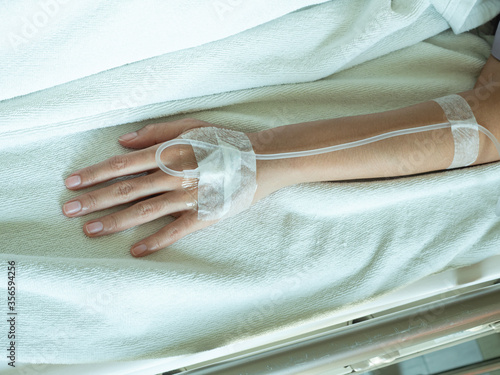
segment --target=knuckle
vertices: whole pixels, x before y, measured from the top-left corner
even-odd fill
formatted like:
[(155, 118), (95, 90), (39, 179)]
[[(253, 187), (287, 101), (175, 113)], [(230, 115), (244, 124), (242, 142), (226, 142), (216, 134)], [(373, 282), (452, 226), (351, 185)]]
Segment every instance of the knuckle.
[(188, 117), (183, 119), (182, 120), (183, 124), (186, 125), (193, 127), (200, 127), (208, 125), (208, 123), (202, 120), (197, 119), (192, 117)]
[(162, 177), (165, 177), (163, 176), (164, 172), (162, 171), (158, 171), (162, 173), (162, 175), (158, 174), (155, 175), (154, 173), (148, 175), (143, 177), (143, 181), (145, 186), (148, 190), (155, 190), (158, 184), (158, 175)]
[(169, 233), (170, 237), (176, 240), (177, 240), (184, 236), (185, 233), (187, 233), (189, 228), (194, 224), (194, 220), (193, 216), (187, 216), (183, 218), (182, 223), (178, 223), (171, 228)]
[(143, 128), (144, 130), (144, 131), (148, 132), (153, 130), (155, 129), (155, 125), (153, 124), (149, 124), (147, 125)]
[(149, 246), (148, 246), (150, 250), (159, 250), (161, 247), (162, 249), (162, 244), (158, 237), (154, 237), (150, 239)]
[(92, 169), (88, 169), (81, 173), (83, 182), (84, 182), (87, 184), (94, 184), (96, 181), (97, 183), (97, 176), (96, 172)]
[(111, 170), (116, 171), (121, 171), (125, 169), (129, 165), (129, 161), (127, 157), (123, 155), (118, 155), (109, 159), (109, 166)]
[(137, 207), (137, 215), (142, 218), (148, 218), (154, 215), (157, 211), (156, 206), (150, 203), (139, 203)]
[(107, 230), (113, 232), (119, 230), (119, 224), (117, 219), (114, 215), (110, 215), (107, 219), (107, 223), (106, 228)]
[(189, 229), (190, 228), (194, 227), (196, 222), (196, 216), (194, 215), (188, 215), (185, 220), (184, 223), (184, 227), (183, 229), (187, 232)]
[(181, 234), (181, 230), (179, 226), (177, 225), (171, 228), (169, 232), (169, 237), (175, 240), (177, 240), (180, 238)]
[(88, 193), (86, 197), (86, 203), (85, 205), (87, 209), (93, 210), (97, 209), (98, 201), (96, 197), (93, 193)]
[(191, 117), (187, 117), (182, 119), (181, 118), (181, 122), (185, 123), (186, 124), (191, 124), (197, 122), (195, 121), (199, 121), (196, 119)]
[(124, 199), (129, 198), (132, 191), (133, 191), (133, 187), (131, 183), (124, 181), (118, 184), (116, 188), (115, 195), (119, 196), (119, 197)]

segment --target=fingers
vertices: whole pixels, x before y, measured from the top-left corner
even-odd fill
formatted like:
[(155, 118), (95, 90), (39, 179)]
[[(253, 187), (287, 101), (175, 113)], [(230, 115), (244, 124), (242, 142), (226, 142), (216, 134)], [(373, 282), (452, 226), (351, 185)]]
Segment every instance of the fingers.
[(215, 223), (217, 221), (202, 221), (197, 219), (197, 211), (192, 210), (184, 213), (174, 221), (163, 228), (154, 234), (133, 245), (131, 249), (131, 254), (137, 257), (142, 257), (162, 249), (172, 244), (191, 233)]
[(93, 191), (79, 196), (67, 202), (63, 206), (63, 214), (68, 217), (77, 217), (97, 211), (105, 209), (129, 202), (152, 195), (176, 189), (180, 186), (180, 180), (172, 177), (160, 171), (157, 172), (136, 178), (118, 182), (110, 186)]
[(115, 156), (92, 166), (81, 169), (71, 174), (65, 181), (67, 188), (74, 190), (84, 188), (119, 177), (143, 172), (147, 170), (156, 169), (155, 153), (160, 144), (168, 140), (176, 138), (186, 131), (194, 128), (213, 125), (203, 121), (191, 118), (188, 118), (167, 123), (161, 123), (148, 125), (136, 132), (136, 136), (131, 138), (126, 136), (130, 136), (132, 133), (122, 136), (128, 140), (120, 140), (121, 144), (127, 147), (134, 148), (145, 148), (142, 150), (135, 151), (127, 154)]
[(152, 146), (176, 138), (184, 132), (190, 129), (206, 126), (214, 126), (201, 120), (190, 118), (186, 118), (180, 120), (164, 123), (150, 124), (141, 129), (136, 132), (126, 134), (120, 137), (119, 141), (123, 146), (133, 148), (143, 148)]
[(77, 190), (95, 185), (115, 178), (139, 173), (156, 168), (155, 154), (157, 147), (153, 147), (147, 149), (136, 151), (121, 155), (117, 155), (99, 163), (79, 170), (73, 173), (66, 179), (65, 183), (67, 188), (73, 190)]
[(168, 192), (158, 196), (139, 202), (128, 208), (86, 223), (83, 228), (85, 234), (90, 237), (97, 237), (114, 233), (148, 222), (175, 212), (184, 211), (195, 208), (193, 200), (187, 193), (181, 190)]
[[(90, 237), (97, 237), (122, 231), (167, 215), (177, 216), (176, 220), (153, 235), (132, 246), (135, 250), (130, 252), (135, 256), (144, 256), (168, 246), (188, 234), (212, 224), (217, 221), (198, 221), (195, 198), (181, 186), (181, 180), (168, 175), (157, 169), (155, 154), (161, 143), (178, 137), (185, 132), (195, 128), (214, 125), (197, 119), (187, 118), (177, 121), (148, 125), (138, 131), (120, 137), (119, 142), (126, 147), (142, 149), (122, 155), (117, 155), (97, 164), (79, 170), (71, 174), (64, 183), (70, 190), (79, 190), (116, 178), (148, 171), (147, 175), (124, 181), (82, 195), (68, 202), (63, 207), (64, 215), (71, 217), (76, 217), (146, 197), (152, 197), (123, 210), (86, 223), (83, 229), (85, 234)], [(175, 169), (196, 168), (197, 164), (193, 151), (187, 146), (177, 146), (170, 147), (166, 155), (161, 155), (162, 162)], [(142, 254), (135, 251), (142, 248)]]

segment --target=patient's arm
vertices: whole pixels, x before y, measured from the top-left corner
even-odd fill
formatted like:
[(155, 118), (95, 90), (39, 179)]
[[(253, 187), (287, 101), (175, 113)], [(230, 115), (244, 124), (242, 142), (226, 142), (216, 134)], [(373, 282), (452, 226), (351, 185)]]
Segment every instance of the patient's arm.
[[(84, 226), (84, 233), (90, 237), (98, 237), (119, 232), (166, 215), (171, 215), (178, 218), (150, 236), (131, 246), (145, 245), (146, 251), (137, 256), (144, 256), (164, 248), (191, 233), (215, 222), (200, 221), (191, 206), (193, 194), (186, 193), (176, 177), (172, 177), (157, 168), (154, 155), (161, 143), (177, 137), (191, 128), (214, 125), (195, 119), (185, 119), (168, 123), (151, 125), (141, 128), (134, 139), (120, 141), (123, 146), (139, 150), (114, 157), (72, 173), (65, 182), (72, 191), (90, 187), (115, 178), (148, 171), (148, 175), (137, 177), (79, 195), (64, 205), (63, 212), (67, 217), (77, 217), (144, 198), (149, 198), (124, 209), (88, 222)], [(252, 203), (285, 186), (303, 182), (360, 179), (407, 175), (445, 169), (450, 166), (454, 155), (454, 142), (450, 128), (391, 138), (359, 147), (315, 156), (267, 161), (257, 161), (257, 189)], [(373, 114), (287, 125), (267, 131), (248, 134), (256, 153), (274, 153), (312, 149), (354, 141), (395, 130), (428, 125), (447, 121), (438, 103), (430, 101), (405, 108)], [(500, 97), (499, 82), (500, 62), (491, 58), (486, 65), (474, 89), (460, 94), (469, 102), (478, 122), (500, 139)], [(480, 132), (480, 153), (476, 165), (499, 160), (499, 155), (489, 139)], [(194, 158), (187, 154), (181, 158)], [(181, 165), (187, 160), (180, 160)]]
[[(454, 141), (451, 129), (442, 129), (391, 138), (359, 147), (314, 156), (268, 161), (257, 161), (262, 164), (267, 163), (273, 164), (272, 168), (262, 169), (263, 173), (269, 173), (282, 176), (283, 181), (276, 181), (277, 186), (305, 182), (362, 179), (409, 175), (446, 169), (451, 165), (454, 155)], [(277, 153), (313, 149), (355, 141), (391, 131), (447, 122), (444, 112), (436, 102), (430, 101), (411, 106), (386, 112), (288, 125), (261, 132), (248, 134), (253, 144), (256, 153)], [(500, 140), (500, 62), (491, 56), (481, 75), (475, 88), (459, 94), (467, 100), (473, 111), (478, 123), (484, 126)], [(496, 161), (500, 158), (493, 144), (487, 136), (480, 132), (480, 153), (475, 165)]]

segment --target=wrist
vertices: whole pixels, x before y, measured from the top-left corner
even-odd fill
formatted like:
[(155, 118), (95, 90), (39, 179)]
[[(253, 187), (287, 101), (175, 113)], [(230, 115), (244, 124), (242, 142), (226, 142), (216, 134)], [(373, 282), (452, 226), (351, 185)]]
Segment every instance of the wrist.
[[(337, 144), (341, 139), (345, 142), (353, 140), (354, 134), (344, 134), (339, 124), (350, 120), (346, 119), (336, 119), (318, 120), (281, 126), (254, 133), (247, 133), (256, 154), (276, 154), (317, 149)], [(263, 167), (263, 175), (270, 172), (276, 174), (275, 181), (277, 185), (282, 187), (305, 182), (330, 181), (337, 179), (339, 152), (318, 155), (297, 157), (265, 161), (258, 161)]]
[[(268, 195), (284, 187), (292, 185), (301, 182), (297, 175), (297, 171), (294, 165), (298, 158), (288, 158), (286, 159), (264, 160), (256, 160), (257, 180), (258, 188), (254, 199), (254, 203)], [(277, 136), (269, 136), (273, 129), (264, 131), (252, 133), (246, 133), (252, 144), (255, 154), (271, 154), (283, 152), (276, 149), (273, 139)]]

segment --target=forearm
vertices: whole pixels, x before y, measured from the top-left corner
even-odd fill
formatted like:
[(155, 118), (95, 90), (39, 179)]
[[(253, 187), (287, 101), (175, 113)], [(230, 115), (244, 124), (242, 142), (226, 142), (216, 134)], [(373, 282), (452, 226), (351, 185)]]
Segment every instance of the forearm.
[[(451, 165), (454, 155), (454, 139), (450, 129), (441, 129), (391, 138), (359, 147), (312, 156), (271, 161), (259, 161), (261, 172), (280, 176), (279, 181), (276, 179), (273, 191), (283, 186), (304, 182), (362, 179), (409, 175), (446, 169)], [(356, 141), (392, 131), (448, 122), (441, 107), (432, 100), (421, 104), (390, 111), (372, 114), (288, 125), (261, 132), (248, 134), (257, 154), (276, 153), (314, 149)], [(495, 81), (460, 94), (468, 101), (478, 122), (500, 139), (498, 122), (495, 106), (498, 95)], [(484, 134), (480, 132), (480, 154), (474, 165), (496, 161), (500, 158), (493, 144)]]

